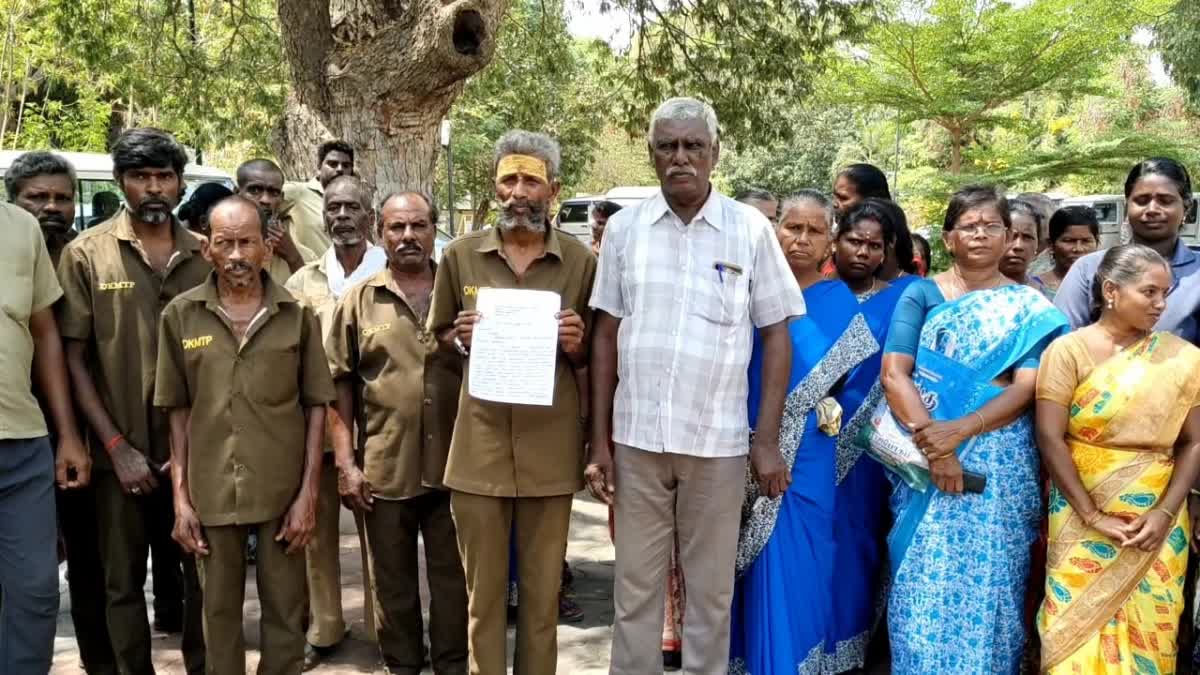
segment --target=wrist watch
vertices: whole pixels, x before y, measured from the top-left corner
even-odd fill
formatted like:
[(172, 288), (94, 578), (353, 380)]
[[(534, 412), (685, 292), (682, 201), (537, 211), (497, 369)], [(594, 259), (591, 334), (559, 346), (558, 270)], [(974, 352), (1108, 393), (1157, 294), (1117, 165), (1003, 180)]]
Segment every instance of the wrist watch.
[(456, 335), (454, 338), (453, 343), (457, 351), (464, 357), (469, 357), (469, 350), (461, 340), (459, 336)]

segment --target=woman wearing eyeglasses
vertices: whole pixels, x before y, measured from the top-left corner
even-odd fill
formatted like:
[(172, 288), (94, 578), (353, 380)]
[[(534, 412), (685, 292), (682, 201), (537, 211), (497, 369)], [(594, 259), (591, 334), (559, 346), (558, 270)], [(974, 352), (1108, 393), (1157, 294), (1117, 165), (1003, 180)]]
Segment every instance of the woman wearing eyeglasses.
[(891, 413), (927, 458), (932, 484), (922, 492), (899, 480), (892, 497), (894, 524), (888, 540), (892, 579), (888, 611), (893, 673), (1017, 673), (1025, 642), (1024, 602), (1030, 555), (1041, 513), (1038, 460), (1031, 415), (1039, 357), (1049, 342), (1066, 330), (1066, 319), (1039, 291), (1005, 277), (999, 266), (1011, 240), (1011, 218), (1006, 198), (993, 187), (973, 186), (958, 191), (949, 202), (942, 237), (955, 262), (948, 271), (911, 284), (897, 306), (884, 351), (881, 380)]

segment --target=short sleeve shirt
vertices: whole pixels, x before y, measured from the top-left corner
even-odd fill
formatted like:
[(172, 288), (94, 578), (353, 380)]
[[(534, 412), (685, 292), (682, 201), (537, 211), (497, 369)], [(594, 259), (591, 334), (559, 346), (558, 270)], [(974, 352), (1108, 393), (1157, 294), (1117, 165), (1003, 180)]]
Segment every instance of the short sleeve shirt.
[(335, 396), (315, 315), (264, 274), (264, 307), (251, 323), (240, 346), (220, 306), (215, 274), (205, 283), (178, 297), (163, 311), (154, 405), (163, 409), (190, 408), (189, 443), (187, 474), (191, 499), (202, 523), (207, 526), (256, 523), (271, 520), (285, 513), (300, 486), (305, 459), (305, 408), (328, 405)]
[(613, 406), (613, 442), (651, 452), (667, 452), (702, 457), (744, 456), (749, 449), (748, 372), (755, 328), (772, 325), (806, 312), (802, 293), (789, 268), (770, 223), (760, 212), (713, 191), (690, 225), (682, 222), (660, 193), (610, 217), (604, 234), (591, 306), (621, 320), (618, 336), (618, 384)]
[[(549, 406), (512, 405), (482, 401), (469, 396), (470, 358), (466, 359), (458, 411), (444, 481), (449, 488), (467, 493), (504, 497), (540, 497), (570, 494), (582, 489), (583, 449), (580, 402), (575, 370), (560, 350), (556, 368), (553, 404)], [(595, 273), (596, 259), (583, 243), (552, 228), (547, 231), (544, 256), (534, 261), (519, 279), (504, 257), (499, 229), (493, 228), (459, 237), (446, 248), (437, 272), (429, 322), (435, 336), (450, 328), (460, 311), (475, 309), (479, 288), (510, 288), (551, 291), (560, 294), (563, 309), (574, 309), (584, 320), (590, 336), (591, 313), (587, 305)]]
[[(160, 314), (171, 300), (206, 280), (212, 266), (202, 257), (200, 240), (176, 221), (173, 225), (175, 249), (163, 271), (152, 269), (132, 228), (128, 212), (123, 208), (112, 219), (85, 231), (64, 249), (58, 272), (65, 297), (56, 307), (60, 332), (64, 338), (86, 342), (88, 368), (106, 410), (128, 443), (159, 465), (169, 460), (169, 429), (166, 417), (153, 406), (155, 368)], [(112, 466), (102, 444), (110, 439), (96, 439), (89, 429), (88, 442), (94, 459), (99, 467)]]
[(322, 255), (333, 244), (326, 230), (324, 218), (323, 189), (319, 181), (314, 178), (306, 182), (287, 182), (284, 186), (284, 199), (282, 213), (291, 219), (291, 232), (295, 241), (311, 250), (317, 256)]
[(352, 381), (355, 391), (355, 418), (360, 437), (363, 470), (376, 496), (386, 499), (407, 499), (441, 487), (457, 410), (462, 368), (461, 357), (439, 348), (434, 334), (427, 330), (424, 318), (415, 312), (388, 269), (345, 293), (334, 314), (326, 348), (333, 378)]
[[(285, 285), (292, 275), (294, 274), (286, 261), (277, 255), (273, 254), (266, 266), (266, 270), (271, 277), (273, 281), (280, 285)], [(313, 251), (299, 243), (295, 244), (303, 263), (307, 264), (315, 260), (316, 256)]]
[(31, 373), (35, 347), (30, 329), (30, 319), (33, 314), (48, 308), (62, 295), (40, 228), (35, 218), (19, 207), (0, 201), (0, 269), (5, 270), (6, 280), (0, 287), (0, 369), (0, 439), (22, 439), (39, 437), (47, 434), (46, 423), (33, 393)]

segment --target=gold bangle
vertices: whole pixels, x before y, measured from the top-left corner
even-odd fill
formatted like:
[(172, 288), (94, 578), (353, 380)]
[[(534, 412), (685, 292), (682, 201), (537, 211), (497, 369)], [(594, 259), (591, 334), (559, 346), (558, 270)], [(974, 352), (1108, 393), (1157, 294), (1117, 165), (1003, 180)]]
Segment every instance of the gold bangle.
[(982, 414), (977, 410), (972, 413), (979, 418), (980, 422), (980, 431), (975, 435), (981, 435), (984, 433), (986, 426), (986, 421)]
[(1177, 518), (1178, 513), (1173, 513), (1164, 507), (1160, 506), (1155, 506), (1152, 510), (1156, 511), (1160, 511), (1164, 513), (1169, 516), (1170, 520), (1173, 521)]
[(1098, 508), (1096, 508), (1089, 514), (1081, 516), (1086, 525), (1090, 527), (1094, 527), (1095, 523), (1102, 517), (1104, 516), (1104, 512)]

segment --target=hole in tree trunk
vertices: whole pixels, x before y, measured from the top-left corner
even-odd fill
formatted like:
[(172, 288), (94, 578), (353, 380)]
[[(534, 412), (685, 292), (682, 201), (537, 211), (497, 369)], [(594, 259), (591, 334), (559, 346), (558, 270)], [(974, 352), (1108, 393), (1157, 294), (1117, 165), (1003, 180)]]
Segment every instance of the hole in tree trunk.
[(478, 56), (481, 51), (481, 46), (486, 37), (486, 24), (481, 15), (476, 10), (467, 10), (458, 14), (455, 20), (452, 38), (455, 50), (459, 53), (466, 56)]

